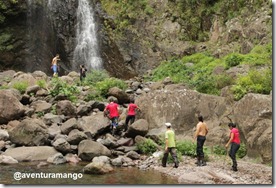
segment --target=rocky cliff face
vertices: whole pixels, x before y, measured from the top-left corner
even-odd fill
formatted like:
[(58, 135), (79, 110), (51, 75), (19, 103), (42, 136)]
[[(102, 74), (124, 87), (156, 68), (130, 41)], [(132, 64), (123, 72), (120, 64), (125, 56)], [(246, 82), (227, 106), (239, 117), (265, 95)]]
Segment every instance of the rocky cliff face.
[(272, 160), (272, 155), (271, 151), (272, 145), (272, 95), (247, 94), (243, 99), (238, 102), (232, 103), (227, 102), (228, 100), (224, 97), (220, 97), (202, 94), (192, 90), (184, 89), (180, 87), (173, 87), (171, 84), (160, 89), (142, 95), (135, 101), (141, 109), (143, 109), (138, 118), (144, 117), (149, 123), (150, 129), (156, 129), (164, 127), (164, 122), (171, 122), (179, 140), (186, 139), (192, 139), (195, 129), (196, 124), (198, 123), (197, 116), (199, 114), (203, 115), (205, 121), (209, 128), (209, 132), (207, 136), (206, 144), (215, 146), (216, 145), (224, 146), (229, 137), (229, 130), (227, 125), (231, 121), (236, 123), (240, 131), (242, 143), (246, 145), (248, 149), (248, 156), (261, 157), (264, 163)]
[[(271, 42), (271, 20), (272, 10), (269, 3), (263, 3), (262, 8), (258, 9), (254, 8), (254, 4), (248, 3), (247, 9), (240, 10), (239, 15), (231, 19), (224, 21), (223, 16), (213, 13), (208, 16), (200, 15), (194, 16), (201, 16), (201, 29), (205, 34), (200, 40), (196, 33), (191, 33), (186, 29), (192, 22), (187, 21), (183, 22), (182, 15), (177, 11), (176, 2), (167, 0), (162, 0), (150, 2), (148, 6), (153, 10), (149, 16), (140, 11), (137, 15), (135, 19), (130, 19), (130, 25), (125, 26), (124, 31), (119, 34), (115, 32), (118, 26), (115, 22), (116, 17), (105, 10), (102, 4), (105, 0), (88, 0), (95, 10), (95, 19), (98, 25), (98, 34), (101, 58), (104, 60), (104, 68), (109, 71), (112, 75), (121, 78), (129, 78), (139, 74), (143, 74), (148, 70), (158, 66), (161, 61), (175, 57), (180, 57), (202, 51), (210, 53), (216, 56), (222, 56), (232, 51), (246, 53), (250, 51), (254, 45)], [(72, 70), (72, 64), (77, 63), (73, 61), (73, 52), (76, 45), (75, 41), (76, 33), (76, 9), (78, 5), (78, 0), (72, 0), (58, 1), (54, 0), (41, 2), (36, 0), (26, 1), (20, 0), (16, 3), (6, 2), (7, 9), (3, 13), (6, 19), (1, 23), (0, 38), (0, 54), (1, 70), (12, 69), (27, 71), (41, 70), (47, 73), (52, 74), (49, 65), (56, 52), (60, 53), (62, 61), (61, 66), (62, 73), (67, 73)], [(190, 39), (185, 39), (185, 36), (190, 36)], [(200, 41), (196, 42), (192, 39)]]

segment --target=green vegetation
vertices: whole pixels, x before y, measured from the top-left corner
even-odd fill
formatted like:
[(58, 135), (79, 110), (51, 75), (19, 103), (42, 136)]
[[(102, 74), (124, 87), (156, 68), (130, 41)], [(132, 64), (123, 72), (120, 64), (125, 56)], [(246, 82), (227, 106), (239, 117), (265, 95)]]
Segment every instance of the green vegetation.
[(36, 112), (37, 117), (42, 117), (46, 114), (44, 112), (40, 111), (38, 112)]
[[(128, 28), (126, 27), (131, 28), (131, 24), (132, 26), (138, 18), (144, 17), (147, 15), (152, 15), (154, 11), (152, 7), (151, 7), (149, 3), (151, 1), (147, 0), (138, 0), (140, 1), (134, 0), (101, 0), (101, 4), (104, 10), (108, 12), (108, 14), (112, 16), (116, 16), (116, 19), (114, 19), (114, 23), (110, 23), (106, 22), (105, 23), (106, 28), (110, 30), (110, 33), (114, 33), (114, 32), (122, 37), (122, 33)], [(110, 25), (114, 25), (115, 23), (115, 29), (114, 27), (110, 27)]]
[(176, 142), (176, 147), (179, 152), (183, 155), (191, 156), (192, 157), (196, 157), (196, 144), (194, 142), (188, 141), (178, 141), (180, 142)]
[(45, 80), (41, 79), (43, 80), (37, 80), (37, 84), (40, 88), (44, 88), (45, 89), (47, 84)]
[(148, 0), (101, 0), (101, 4), (103, 8), (113, 19), (107, 20), (106, 19), (105, 26), (111, 35), (116, 35), (116, 37), (123, 37), (126, 31), (130, 31), (139, 35), (139, 31), (135, 31), (135, 27), (132, 27), (138, 22), (136, 21), (147, 19), (147, 17), (154, 17), (159, 18), (168, 15), (172, 21), (180, 24), (181, 28), (184, 32), (179, 33), (179, 40), (194, 41), (200, 42), (208, 40), (209, 36), (207, 36), (212, 25), (212, 21), (219, 15), (222, 24), (235, 17), (242, 15), (246, 15), (259, 9), (266, 4), (272, 5), (271, 1), (266, 2), (262, 0), (251, 1), (243, 0), (232, 1), (224, 0), (201, 0), (203, 1), (195, 0), (169, 0), (166, 6), (168, 7), (162, 11), (166, 12), (166, 15), (163, 14), (159, 11), (154, 11), (155, 7), (155, 2)]
[(117, 87), (123, 90), (125, 90), (127, 87), (126, 83), (122, 80), (113, 77), (109, 77), (107, 71), (103, 70), (93, 70), (89, 72), (88, 73), (83, 84), (90, 87), (90, 89), (85, 99), (86, 101), (95, 100), (99, 100), (101, 101), (105, 99), (110, 88), (115, 87)]
[(240, 146), (240, 147), (236, 155), (237, 155), (238, 158), (242, 158), (246, 156), (247, 152), (247, 150), (245, 144), (241, 143)]
[(92, 70), (88, 72), (85, 79), (84, 84), (84, 85), (95, 86), (97, 82), (100, 82), (108, 78), (109, 78), (109, 76), (107, 72), (108, 71), (103, 70), (103, 71), (96, 70)]
[(226, 155), (226, 148), (220, 145), (215, 145), (213, 148), (213, 153), (219, 155)]
[[(106, 98), (108, 97), (108, 93), (109, 89), (113, 87), (117, 87), (123, 90), (127, 89), (127, 84), (122, 80), (113, 77), (109, 77), (108, 73), (105, 71), (99, 71), (93, 70), (87, 74), (87, 76), (82, 84), (82, 86), (89, 86), (90, 89), (89, 89), (88, 93), (85, 98), (86, 101), (93, 100), (98, 100), (102, 101)], [(63, 81), (58, 77), (54, 77), (51, 82), (49, 87), (50, 89), (50, 94), (55, 97), (55, 96), (60, 95), (66, 96), (69, 100), (74, 101), (78, 100), (77, 99), (77, 95), (80, 93), (77, 86), (79, 83), (72, 84), (68, 84), (64, 81)], [(43, 81), (39, 81), (38, 83), (41, 87), (45, 87), (45, 83)]]
[(0, 37), (0, 51), (5, 50), (11, 50), (9, 49), (13, 47), (7, 44), (11, 39), (12, 41), (12, 35), (10, 34), (3, 33), (5, 34), (1, 34)]
[(57, 77), (53, 77), (52, 82), (51, 80), (51, 85), (50, 94), (54, 97), (58, 95), (62, 95), (67, 97), (68, 99), (69, 100), (73, 102), (77, 100), (77, 96), (76, 96), (79, 92), (79, 91), (76, 85), (72, 85), (68, 84)]
[(25, 93), (26, 90), (28, 86), (28, 83), (26, 82), (15, 82), (12, 86), (13, 88), (18, 90), (21, 94)]
[(101, 96), (107, 97), (108, 92), (110, 88), (115, 87), (117, 87), (123, 90), (125, 90), (127, 88), (127, 84), (123, 81), (119, 79), (115, 78), (107, 78), (100, 82), (97, 82), (95, 86), (96, 90), (98, 90), (99, 91)]
[[(237, 53), (229, 54), (224, 57), (219, 59), (215, 58), (208, 54), (199, 53), (189, 56), (185, 56), (181, 59), (173, 59), (169, 61), (162, 62), (160, 66), (153, 70), (153, 74), (145, 79), (156, 81), (162, 80), (167, 77), (169, 77), (176, 83), (184, 83), (192, 89), (198, 90), (198, 92), (210, 94), (219, 95), (220, 91), (223, 87), (233, 85), (232, 89), (235, 99), (238, 100), (242, 98), (246, 94), (252, 92), (252, 93), (269, 94), (272, 89), (272, 45), (270, 44), (261, 46), (261, 45), (256, 46), (249, 54), (239, 54)], [(230, 67), (249, 65), (250, 71), (246, 74), (241, 74), (236, 78), (230, 76), (226, 72)], [(214, 74), (215, 70), (219, 68), (219, 67), (223, 69), (221, 72)]]
[(151, 154), (155, 152), (157, 150), (156, 143), (154, 143), (154, 141), (150, 139), (146, 139), (146, 140), (142, 142), (137, 144), (137, 147), (141, 153), (146, 154)]
[[(239, 150), (237, 151), (236, 155), (238, 158), (242, 158), (246, 156), (247, 152), (247, 150), (245, 144), (241, 143), (240, 146)], [(226, 155), (226, 151), (225, 147), (219, 145), (215, 145), (217, 146), (214, 146), (213, 151), (214, 154), (219, 155)]]
[(51, 113), (55, 115), (57, 114), (56, 104), (55, 104), (53, 105), (52, 105), (51, 109)]
[(5, 15), (6, 14), (13, 13), (10, 11), (10, 7), (19, 2), (17, 1), (19, 0), (7, 0), (5, 1), (0, 1), (0, 24), (4, 22), (6, 18)]

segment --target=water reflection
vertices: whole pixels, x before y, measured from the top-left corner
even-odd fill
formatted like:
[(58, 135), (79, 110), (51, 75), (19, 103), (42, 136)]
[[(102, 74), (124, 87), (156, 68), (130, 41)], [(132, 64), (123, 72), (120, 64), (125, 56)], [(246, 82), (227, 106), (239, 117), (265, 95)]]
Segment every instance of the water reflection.
[[(159, 184), (177, 184), (177, 180), (171, 178), (159, 172), (151, 170), (143, 171), (138, 169), (134, 167), (130, 168), (126, 167), (122, 168), (115, 168), (114, 172), (109, 174), (103, 175), (99, 175), (83, 174), (82, 169), (87, 163), (82, 162), (76, 165), (67, 164), (57, 165), (38, 166), (38, 162), (26, 162), (13, 165), (1, 165), (0, 184), (41, 184), (45, 185), (50, 184), (97, 184), (108, 185), (129, 184), (136, 185)], [(58, 174), (63, 174), (67, 175), (67, 178), (64, 178), (65, 176), (56, 176), (56, 178), (49, 178), (49, 172), (53, 175)], [(20, 171), (22, 178), (21, 180), (15, 180), (13, 175), (19, 175), (15, 173)], [(41, 178), (31, 178), (30, 173), (42, 174)], [(74, 179), (67, 174), (76, 174)], [(64, 177), (62, 178), (57, 178), (59, 177)]]

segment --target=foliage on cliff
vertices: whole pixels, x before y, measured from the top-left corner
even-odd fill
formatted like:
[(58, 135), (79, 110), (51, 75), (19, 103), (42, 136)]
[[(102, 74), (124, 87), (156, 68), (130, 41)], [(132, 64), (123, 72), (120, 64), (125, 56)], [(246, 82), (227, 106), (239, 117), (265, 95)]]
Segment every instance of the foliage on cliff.
[[(267, 45), (258, 45), (248, 54), (233, 53), (219, 59), (207, 54), (199, 53), (189, 56), (185, 56), (181, 59), (173, 59), (169, 61), (164, 61), (160, 66), (156, 68), (148, 79), (156, 81), (169, 77), (176, 83), (184, 83), (190, 87), (199, 91), (199, 92), (219, 95), (222, 88), (228, 86), (232, 85), (232, 91), (236, 100), (241, 99), (245, 94), (250, 92), (254, 93), (269, 94), (272, 89), (272, 63), (271, 59), (272, 55), (272, 43)], [(238, 67), (242, 65), (249, 65), (250, 69), (247, 74), (240, 74), (235, 78), (231, 77), (227, 71), (232, 67)], [(218, 74), (214, 74), (215, 70), (220, 68), (224, 69)]]
[[(130, 0), (100, 0), (103, 8), (107, 13), (108, 15), (112, 16), (114, 22), (112, 27), (110, 23), (106, 23), (107, 28), (112, 28), (111, 33), (115, 35), (120, 35), (129, 30), (132, 32), (137, 32), (145, 28), (138, 28), (134, 25), (140, 20), (149, 20), (151, 16), (155, 20), (167, 17), (172, 21), (180, 24), (182, 31), (179, 37), (183, 40), (194, 41), (204, 41), (208, 40), (208, 36), (212, 22), (215, 17), (220, 17), (221, 22), (224, 22), (246, 12), (251, 13), (261, 8), (265, 4), (272, 6), (272, 1), (265, 2), (261, 0), (250, 1), (244, 0), (231, 1), (227, 0), (168, 0), (167, 5), (165, 1), (138, 0), (140, 1)], [(161, 12), (160, 7), (164, 6)]]
[(4, 22), (6, 18), (6, 16), (14, 15), (18, 13), (14, 10), (15, 5), (18, 4), (18, 0), (6, 0), (4, 1), (0, 1), (0, 24), (4, 23)]

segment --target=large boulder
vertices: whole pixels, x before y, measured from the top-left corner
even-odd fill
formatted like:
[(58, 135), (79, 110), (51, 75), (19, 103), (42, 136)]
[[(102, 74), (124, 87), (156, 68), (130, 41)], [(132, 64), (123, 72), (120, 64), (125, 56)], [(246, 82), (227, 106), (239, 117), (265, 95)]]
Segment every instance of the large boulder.
[(9, 148), (1, 155), (10, 156), (19, 161), (38, 161), (45, 160), (45, 161), (50, 157), (60, 152), (56, 151), (53, 147), (47, 146), (36, 146), (34, 147), (23, 147)]
[[(193, 90), (189, 90), (179, 85), (172, 84), (174, 85), (167, 85), (166, 88), (175, 88), (172, 90), (162, 89), (149, 92), (142, 95), (135, 100), (137, 104), (141, 110), (141, 112), (137, 114), (137, 119), (143, 119), (147, 120), (149, 126), (149, 130), (153, 129), (162, 130), (165, 122), (170, 122), (172, 125), (179, 140), (180, 139), (191, 139), (194, 133), (194, 129), (198, 122), (197, 116), (200, 114), (204, 116), (204, 120), (207, 124), (209, 128), (211, 134), (215, 127), (219, 127), (221, 123), (221, 119), (224, 118), (224, 114), (227, 113), (232, 106), (230, 105), (224, 97), (215, 96), (211, 95), (203, 94)], [(215, 144), (211, 137), (207, 137), (206, 144)], [(222, 135), (216, 135), (216, 137), (220, 137)]]
[(76, 108), (72, 103), (71, 101), (67, 100), (64, 100), (57, 102), (56, 107), (57, 115), (62, 115), (71, 117), (75, 117), (77, 109)]
[(134, 123), (130, 125), (125, 135), (128, 137), (136, 138), (134, 137), (138, 135), (144, 136), (146, 135), (149, 129), (149, 125), (147, 121), (148, 120), (142, 119), (140, 119), (134, 122)]
[(19, 118), (24, 115), (25, 112), (24, 107), (20, 102), (17, 95), (11, 90), (0, 90), (0, 124), (4, 124), (9, 122), (9, 121), (18, 119)]
[(79, 121), (78, 128), (86, 133), (88, 133), (91, 137), (95, 137), (97, 135), (102, 133), (109, 128), (110, 122), (111, 121), (107, 118), (104, 118), (104, 116), (102, 112), (99, 112), (90, 116), (86, 116), (82, 117)]
[(42, 100), (37, 100), (39, 101), (35, 101), (31, 103), (31, 107), (35, 109), (35, 112), (41, 112), (45, 114), (50, 112), (51, 110), (52, 104), (48, 103), (47, 102)]
[(14, 127), (15, 128), (9, 130), (10, 139), (12, 143), (14, 143), (18, 145), (29, 146), (39, 146), (43, 145), (48, 142), (47, 141), (48, 137), (49, 136), (47, 127), (43, 122), (42, 120), (38, 119), (24, 119), (23, 121), (18, 124), (18, 126)]
[(80, 142), (78, 146), (78, 156), (84, 161), (91, 161), (94, 157), (101, 156), (111, 156), (111, 152), (108, 148), (97, 142), (90, 140), (84, 140)]
[(124, 91), (117, 87), (112, 87), (114, 88), (110, 88), (108, 92), (109, 97), (110, 96), (113, 96), (117, 98), (119, 104), (129, 103), (130, 99), (128, 94)]
[(25, 83), (28, 85), (26, 86), (31, 86), (36, 85), (37, 80), (35, 79), (31, 73), (25, 73), (19, 72), (15, 74), (13, 79), (8, 85), (8, 86), (13, 87), (14, 84), (19, 83)]
[(237, 123), (240, 130), (241, 136), (245, 139), (245, 143), (247, 147), (248, 151), (248, 156), (254, 156), (252, 157), (260, 156), (264, 162), (272, 162), (272, 140), (273, 142), (272, 135), (272, 95), (248, 94), (238, 102), (236, 104), (233, 108), (233, 120)]

